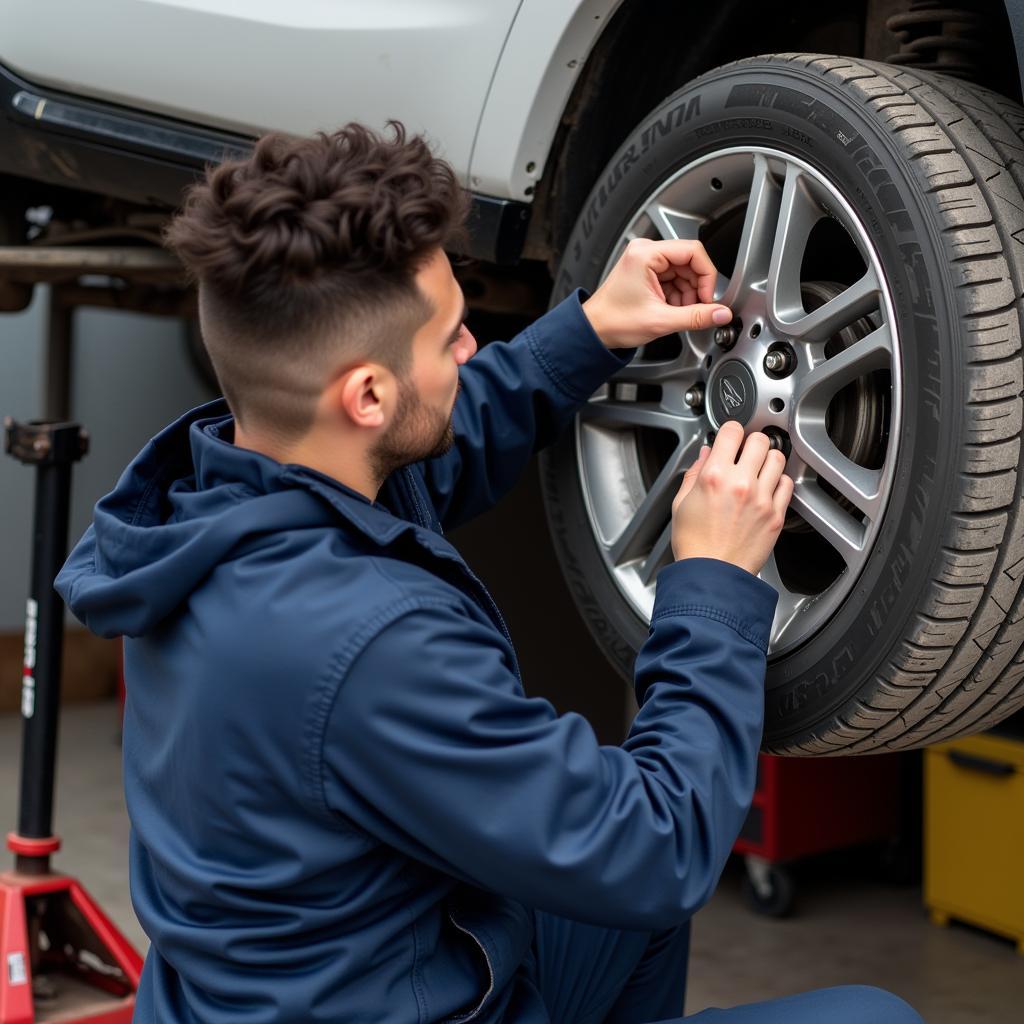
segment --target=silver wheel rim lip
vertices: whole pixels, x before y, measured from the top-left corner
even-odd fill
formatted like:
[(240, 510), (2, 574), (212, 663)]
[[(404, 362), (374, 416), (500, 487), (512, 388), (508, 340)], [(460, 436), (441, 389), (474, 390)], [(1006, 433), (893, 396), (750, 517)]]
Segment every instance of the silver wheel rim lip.
[[(887, 330), (891, 395), (888, 439), (869, 513), (864, 522), (856, 557), (843, 556), (847, 567), (824, 591), (814, 595), (795, 594), (782, 583), (772, 556), (758, 575), (775, 587), (780, 596), (771, 631), (769, 653), (775, 657), (790, 652), (814, 636), (842, 606), (863, 570), (888, 509), (899, 451), (903, 415), (901, 343), (890, 289), (876, 249), (862, 221), (839, 190), (821, 171), (793, 154), (765, 146), (739, 146), (716, 151), (684, 165), (647, 195), (614, 245), (600, 276), (602, 281), (653, 208), (686, 178), (701, 175), (709, 179), (728, 162), (750, 157), (753, 185), (760, 155), (772, 169), (784, 168), (786, 180), (791, 173), (808, 187), (813, 198), (827, 197), (829, 214), (843, 225), (877, 284), (877, 311), (882, 323), (871, 335)], [(574, 429), (578, 472), (588, 521), (606, 567), (619, 592), (643, 621), (650, 621), (655, 595), (654, 579), (642, 579), (643, 559), (616, 562), (612, 555), (618, 535), (609, 522), (628, 527), (646, 495), (639, 471), (636, 436), (632, 430), (612, 431), (587, 422), (589, 413), (606, 393), (606, 386), (595, 394), (576, 418)], [(759, 384), (764, 380), (763, 355), (772, 340), (794, 340), (775, 331), (752, 348), (743, 341), (725, 355), (717, 353), (709, 331), (683, 333), (683, 357), (696, 359), (713, 354), (712, 374), (689, 378), (707, 380), (706, 410), (718, 365), (734, 358), (746, 362)], [(808, 500), (818, 501), (813, 492), (826, 493), (814, 483), (813, 468), (797, 455), (796, 445), (801, 436), (799, 408), (794, 411), (798, 391), (810, 374), (792, 375), (785, 415), (770, 420), (787, 426), (795, 445), (785, 470), (797, 481), (791, 508), (797, 508), (818, 532), (823, 532), (809, 518)], [(689, 431), (694, 438), (713, 426), (707, 413), (697, 416), (678, 400), (666, 402), (663, 395), (661, 410), (675, 415), (677, 432)], [(751, 312), (757, 314), (756, 297), (748, 296), (733, 305), (734, 314), (743, 320), (745, 334), (749, 329)], [(745, 430), (764, 427), (762, 409), (777, 392), (759, 388), (758, 408)], [(850, 537), (854, 528), (837, 514), (831, 528)], [(722, 302), (729, 281), (721, 278), (714, 297)], [(828, 510), (828, 502), (812, 506), (818, 514)], [(760, 351), (758, 365), (750, 365), (751, 352)], [(770, 302), (770, 286), (765, 289), (764, 303)], [(814, 369), (833, 360), (822, 357)], [(681, 379), (680, 396), (688, 385)], [(830, 502), (837, 513), (842, 511), (834, 501)], [(691, 449), (695, 459), (700, 443)]]

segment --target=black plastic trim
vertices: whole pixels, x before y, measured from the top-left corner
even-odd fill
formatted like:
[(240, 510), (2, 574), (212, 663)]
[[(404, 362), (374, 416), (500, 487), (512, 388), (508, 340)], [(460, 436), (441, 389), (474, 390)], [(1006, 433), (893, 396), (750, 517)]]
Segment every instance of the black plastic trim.
[[(0, 171), (46, 184), (74, 188), (142, 204), (172, 209), (180, 204), (183, 190), (202, 174), (206, 165), (246, 156), (256, 141), (254, 137), (217, 130), (108, 103), (82, 99), (28, 83), (0, 64)], [(511, 264), (520, 259), (531, 209), (528, 204), (472, 193), (467, 255), (492, 263)]]
[(470, 242), (467, 254), (475, 258), (499, 264), (513, 264), (517, 262), (522, 252), (529, 223), (530, 206), (516, 201), (491, 197), (473, 193), (471, 197), (472, 205), (468, 223)]
[(180, 203), (182, 190), (203, 173), (204, 164), (247, 153), (255, 140), (251, 137), (214, 130), (105, 103), (83, 99), (28, 83), (0, 64), (0, 171), (38, 182), (82, 190), (151, 206), (174, 208)]
[(124, 147), (133, 151), (190, 163), (215, 162), (244, 155), (248, 147), (245, 143), (234, 143), (229, 139), (143, 120), (113, 111), (47, 97), (33, 91), (21, 89), (10, 99), (15, 115), (19, 114), (29, 123), (34, 122), (44, 129), (68, 135)]

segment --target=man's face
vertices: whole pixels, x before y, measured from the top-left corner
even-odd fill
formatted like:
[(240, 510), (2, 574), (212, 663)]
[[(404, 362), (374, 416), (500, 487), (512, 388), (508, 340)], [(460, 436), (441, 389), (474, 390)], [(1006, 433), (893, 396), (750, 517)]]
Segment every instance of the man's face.
[(395, 416), (388, 430), (370, 453), (378, 478), (382, 480), (398, 467), (446, 453), (453, 443), (452, 414), (459, 387), (458, 369), (478, 350), (475, 339), (465, 326), (466, 307), (462, 291), (452, 273), (449, 260), (442, 250), (438, 250), (416, 276), (417, 285), (433, 306), (434, 313), (413, 337), (411, 363), (408, 373), (398, 381), (398, 401)]

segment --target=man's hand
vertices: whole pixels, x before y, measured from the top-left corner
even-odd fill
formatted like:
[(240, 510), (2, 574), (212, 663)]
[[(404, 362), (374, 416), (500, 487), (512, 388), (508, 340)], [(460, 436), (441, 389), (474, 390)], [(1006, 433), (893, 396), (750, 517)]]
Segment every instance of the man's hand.
[[(761, 570), (778, 538), (793, 491), (794, 480), (783, 472), (787, 460), (781, 451), (770, 449), (768, 436), (761, 432), (753, 432), (744, 440), (744, 429), (737, 421), (726, 421), (718, 431), (712, 449), (702, 448), (699, 458), (687, 472), (672, 505), (672, 550), (677, 561), (687, 557), (710, 557), (730, 562), (755, 574)], [(742, 452), (736, 460), (742, 443)]]
[(733, 316), (728, 307), (713, 302), (713, 293), (717, 272), (700, 241), (635, 239), (629, 242), (623, 254), (597, 289), (583, 304), (583, 309), (595, 332), (609, 349), (636, 347), (673, 332), (704, 329), (728, 323)]

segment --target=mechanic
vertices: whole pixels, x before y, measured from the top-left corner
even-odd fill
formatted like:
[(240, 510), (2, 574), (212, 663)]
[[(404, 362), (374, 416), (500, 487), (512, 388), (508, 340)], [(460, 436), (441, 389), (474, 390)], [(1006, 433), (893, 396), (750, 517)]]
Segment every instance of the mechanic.
[[(395, 122), (389, 135), (351, 124), (332, 134), (263, 136), (249, 158), (221, 163), (192, 187), (165, 237), (197, 281), (201, 329), (225, 397), (192, 410), (151, 439), (103, 500), (55, 583), (74, 613), (97, 634), (125, 637), (124, 765), (133, 906), (151, 942), (137, 995), (136, 1022), (509, 1022), (651, 1022), (682, 1014), (691, 915), (711, 896), (752, 798), (761, 731), (767, 643), (778, 594), (757, 576), (778, 536), (794, 485), (765, 435), (727, 422), (687, 472), (672, 508), (672, 563), (659, 572), (650, 637), (636, 659), (637, 716), (623, 746), (600, 746), (586, 720), (524, 695), (512, 641), (496, 605), (442, 532), (486, 510), (517, 481), (532, 455), (568, 426), (580, 405), (652, 338), (729, 321), (732, 312), (711, 301), (716, 269), (698, 241), (633, 241), (594, 294), (577, 290), (509, 343), (491, 343), (479, 355), (446, 251), (463, 231), (467, 203), (450, 167)], [(694, 1016), (696, 1021), (919, 1022), (905, 1002), (878, 989), (850, 986)]]

